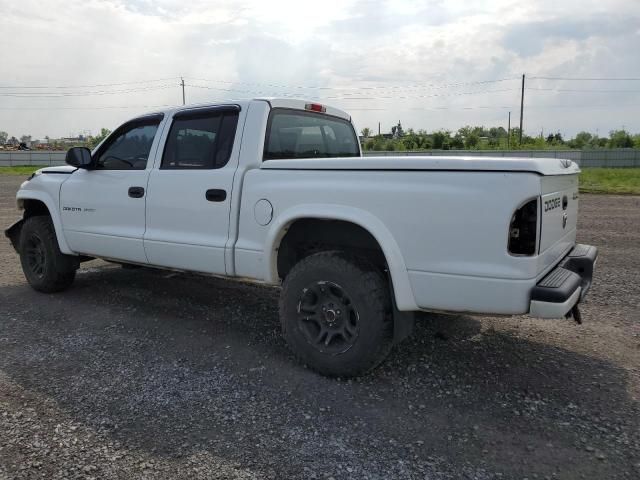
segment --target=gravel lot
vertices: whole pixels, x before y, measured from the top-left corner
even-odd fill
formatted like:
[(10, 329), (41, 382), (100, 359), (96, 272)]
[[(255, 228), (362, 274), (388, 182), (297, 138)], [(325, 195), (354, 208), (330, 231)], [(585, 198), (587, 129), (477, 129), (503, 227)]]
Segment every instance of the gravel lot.
[[(579, 240), (601, 247), (595, 283), (583, 308), (583, 326), (564, 321), (432, 315), (421, 318), (414, 335), (394, 350), (386, 363), (368, 377), (347, 382), (322, 378), (294, 362), (280, 336), (275, 289), (215, 279), (148, 270), (127, 270), (97, 261), (84, 264), (72, 290), (51, 296), (31, 291), (22, 276), (17, 255), (5, 240), (0, 243), (0, 478), (163, 478), (277, 479), (406, 478), (449, 479), (538, 478), (640, 479), (640, 197), (582, 196)], [(0, 176), (0, 225), (7, 226), (17, 215), (13, 199), (22, 177)]]

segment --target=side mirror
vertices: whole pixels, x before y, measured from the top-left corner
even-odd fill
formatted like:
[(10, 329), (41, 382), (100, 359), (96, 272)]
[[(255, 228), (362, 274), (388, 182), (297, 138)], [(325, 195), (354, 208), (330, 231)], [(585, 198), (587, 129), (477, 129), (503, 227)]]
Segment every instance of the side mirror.
[(84, 147), (72, 147), (67, 151), (65, 161), (67, 164), (75, 167), (87, 169), (92, 169), (94, 166), (92, 157), (91, 152), (88, 148)]

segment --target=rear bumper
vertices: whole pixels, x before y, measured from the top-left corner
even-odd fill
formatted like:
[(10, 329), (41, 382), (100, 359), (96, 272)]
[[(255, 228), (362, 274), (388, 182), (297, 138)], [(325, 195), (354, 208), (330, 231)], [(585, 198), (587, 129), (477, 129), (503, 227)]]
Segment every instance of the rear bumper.
[(597, 248), (593, 246), (577, 244), (565, 258), (532, 289), (529, 314), (534, 317), (543, 318), (561, 318), (567, 315), (586, 295), (592, 283), (593, 273), (598, 254)]

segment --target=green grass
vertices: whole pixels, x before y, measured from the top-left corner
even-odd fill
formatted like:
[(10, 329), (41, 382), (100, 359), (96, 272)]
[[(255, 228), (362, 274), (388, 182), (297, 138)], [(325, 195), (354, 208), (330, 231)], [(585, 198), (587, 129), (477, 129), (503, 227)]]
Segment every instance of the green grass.
[[(586, 193), (628, 194), (640, 195), (640, 168), (584, 168), (580, 176), (580, 191)], [(0, 167), (0, 174), (19, 175), (23, 175), (27, 176), (36, 170), (43, 167), (35, 166), (13, 166), (11, 167)]]
[(640, 168), (585, 168), (580, 175), (580, 191), (586, 193), (626, 194), (631, 194), (640, 195)]
[(36, 170), (44, 167), (42, 166), (13, 166), (9, 167), (0, 167), (0, 174), (9, 175), (29, 175)]

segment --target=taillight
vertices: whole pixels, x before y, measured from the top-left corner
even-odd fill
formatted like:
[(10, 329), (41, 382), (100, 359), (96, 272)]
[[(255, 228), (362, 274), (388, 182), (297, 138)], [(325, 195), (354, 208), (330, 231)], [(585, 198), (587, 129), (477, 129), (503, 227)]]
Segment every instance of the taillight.
[(537, 233), (538, 211), (538, 199), (536, 198), (526, 203), (514, 212), (509, 227), (509, 234), (508, 249), (509, 253), (517, 255), (533, 255), (536, 253)]
[(326, 112), (326, 107), (320, 104), (313, 103), (309, 103), (305, 105), (305, 109), (307, 110), (324, 113)]

